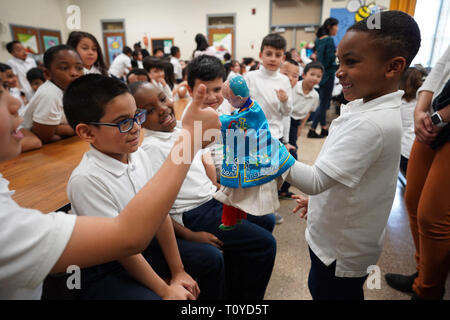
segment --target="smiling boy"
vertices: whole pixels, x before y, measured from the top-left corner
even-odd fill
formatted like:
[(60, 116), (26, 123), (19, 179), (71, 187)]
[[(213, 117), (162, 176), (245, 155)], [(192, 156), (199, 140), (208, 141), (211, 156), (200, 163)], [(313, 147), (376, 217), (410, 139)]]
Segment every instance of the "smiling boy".
[(420, 30), (412, 17), (400, 11), (386, 11), (380, 13), (381, 29), (368, 29), (367, 19), (357, 23), (350, 27), (338, 46), (337, 54), (340, 64), (336, 74), (343, 86), (345, 99), (352, 101), (342, 108), (340, 117), (332, 122), (329, 134), (314, 165), (310, 167), (298, 162), (291, 168), (287, 181), (305, 193), (312, 195), (309, 200), (306, 236), (310, 251), (311, 263), (308, 284), (313, 299), (364, 299), (363, 285), (367, 277), (368, 267), (376, 264), (382, 249), (385, 229), (395, 194), (397, 176), (400, 157), (402, 128), (400, 110), (402, 91), (398, 90), (401, 76), (416, 55), (420, 46)]

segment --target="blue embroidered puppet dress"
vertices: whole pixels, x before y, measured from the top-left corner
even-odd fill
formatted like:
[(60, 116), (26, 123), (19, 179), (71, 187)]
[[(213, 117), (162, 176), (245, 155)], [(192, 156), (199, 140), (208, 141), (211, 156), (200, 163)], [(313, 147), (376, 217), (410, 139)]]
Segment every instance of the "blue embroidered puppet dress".
[(219, 117), (222, 124), (223, 157), (220, 181), (222, 187), (213, 197), (224, 205), (221, 229), (225, 230), (232, 229), (239, 220), (246, 218), (247, 213), (254, 215), (263, 215), (273, 213), (279, 208), (278, 189), (284, 181), (290, 167), (294, 164), (295, 160), (280, 141), (271, 137), (267, 120), (263, 111), (256, 101), (251, 100), (246, 82), (242, 76), (236, 76), (223, 84), (223, 95), (237, 110), (230, 115), (223, 115)]

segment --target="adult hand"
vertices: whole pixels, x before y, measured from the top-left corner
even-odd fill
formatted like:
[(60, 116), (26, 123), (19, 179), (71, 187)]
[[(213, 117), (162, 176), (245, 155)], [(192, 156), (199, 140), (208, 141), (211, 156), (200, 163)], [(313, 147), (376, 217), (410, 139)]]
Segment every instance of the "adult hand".
[(414, 115), (414, 130), (415, 128), (416, 139), (420, 142), (428, 145), (435, 139), (437, 135), (437, 131), (434, 127), (431, 121), (431, 117), (427, 113), (416, 109)]
[(292, 149), (292, 151), (296, 151), (297, 149), (296, 147), (288, 143), (286, 144), (285, 145), (285, 146), (288, 152), (290, 152)]

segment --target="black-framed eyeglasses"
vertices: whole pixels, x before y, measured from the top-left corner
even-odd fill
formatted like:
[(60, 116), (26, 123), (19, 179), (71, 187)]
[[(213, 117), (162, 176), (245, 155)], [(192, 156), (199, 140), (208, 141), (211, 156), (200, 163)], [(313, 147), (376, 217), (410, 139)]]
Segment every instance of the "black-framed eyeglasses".
[(95, 125), (108, 126), (112, 127), (116, 127), (119, 129), (120, 133), (126, 133), (130, 131), (133, 127), (135, 121), (138, 125), (142, 125), (146, 120), (147, 114), (147, 110), (139, 109), (138, 108), (138, 113), (136, 114), (134, 118), (131, 118), (125, 119), (116, 124), (114, 123), (108, 123), (90, 122), (86, 124)]

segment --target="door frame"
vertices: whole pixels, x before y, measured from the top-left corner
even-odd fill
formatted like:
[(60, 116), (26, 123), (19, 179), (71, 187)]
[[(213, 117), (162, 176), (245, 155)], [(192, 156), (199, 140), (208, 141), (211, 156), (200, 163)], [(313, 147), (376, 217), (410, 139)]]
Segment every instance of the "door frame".
[[(210, 30), (219, 29), (231, 29), (232, 31), (232, 49), (231, 56), (232, 54), (232, 59), (236, 59), (236, 13), (226, 13), (222, 14), (207, 14), (206, 17), (207, 35), (206, 35), (209, 42), (210, 36)], [(209, 23), (209, 18), (211, 18), (212, 17), (233, 17), (233, 23), (232, 25), (228, 25), (210, 26)], [(212, 43), (209, 44), (212, 45)]]

